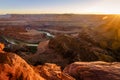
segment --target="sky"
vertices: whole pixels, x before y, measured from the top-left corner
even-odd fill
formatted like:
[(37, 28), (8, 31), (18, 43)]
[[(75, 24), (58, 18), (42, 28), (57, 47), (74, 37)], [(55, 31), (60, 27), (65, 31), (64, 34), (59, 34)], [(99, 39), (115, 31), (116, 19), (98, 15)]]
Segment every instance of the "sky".
[(43, 13), (48, 14), (54, 13), (61, 14), (65, 13), (82, 14), (120, 14), (120, 0), (0, 0), (0, 14), (45, 14)]

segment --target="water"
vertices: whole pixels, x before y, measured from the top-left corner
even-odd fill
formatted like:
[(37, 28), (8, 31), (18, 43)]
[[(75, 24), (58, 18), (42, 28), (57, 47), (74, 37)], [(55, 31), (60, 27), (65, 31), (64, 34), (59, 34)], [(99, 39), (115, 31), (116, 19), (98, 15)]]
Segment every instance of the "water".
[(53, 37), (51, 38), (55, 37), (55, 36), (48, 32), (41, 30), (37, 30), (41, 32), (41, 33), (45, 33), (48, 37)]
[[(21, 45), (32, 46), (36, 46), (37, 48), (38, 44), (33, 44), (35, 43), (31, 44), (33, 43), (29, 43), (18, 40), (8, 37), (3, 36), (4, 39), (8, 42), (14, 45)], [(49, 33), (50, 32), (40, 31), (41, 33), (45, 33), (48, 37), (52, 37), (53, 38), (55, 36)]]

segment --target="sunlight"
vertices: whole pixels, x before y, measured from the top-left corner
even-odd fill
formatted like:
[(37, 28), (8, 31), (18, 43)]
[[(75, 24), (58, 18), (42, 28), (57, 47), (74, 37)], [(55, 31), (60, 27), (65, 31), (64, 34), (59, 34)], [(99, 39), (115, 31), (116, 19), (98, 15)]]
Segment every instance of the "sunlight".
[(93, 14), (115, 14), (119, 16), (120, 16), (120, 11), (115, 11), (117, 10), (112, 11), (108, 9), (104, 9), (101, 7), (97, 7), (93, 6), (91, 7), (86, 9), (84, 12), (90, 14), (88, 13)]
[(115, 15), (119, 18), (120, 18), (120, 14)]
[(104, 20), (108, 19), (108, 16), (106, 16), (102, 18)]

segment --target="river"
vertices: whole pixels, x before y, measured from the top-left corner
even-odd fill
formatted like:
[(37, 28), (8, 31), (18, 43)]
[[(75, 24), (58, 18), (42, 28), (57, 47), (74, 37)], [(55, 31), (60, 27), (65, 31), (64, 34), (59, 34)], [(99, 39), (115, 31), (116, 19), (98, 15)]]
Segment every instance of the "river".
[[(36, 46), (37, 48), (38, 44), (30, 43), (25, 42), (11, 38), (10, 37), (2, 36), (6, 41), (14, 45), (21, 45), (32, 46)], [(47, 37), (52, 37), (53, 39), (54, 35), (53, 35), (48, 32), (42, 30), (40, 31), (39, 29), (39, 32), (43, 33), (47, 35)]]

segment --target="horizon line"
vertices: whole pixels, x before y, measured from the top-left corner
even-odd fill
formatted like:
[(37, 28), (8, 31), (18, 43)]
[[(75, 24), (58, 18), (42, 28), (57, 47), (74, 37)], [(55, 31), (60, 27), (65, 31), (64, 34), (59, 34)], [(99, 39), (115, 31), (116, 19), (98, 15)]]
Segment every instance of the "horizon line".
[(52, 14), (61, 15), (66, 15), (64, 14), (68, 15), (67, 14), (71, 15), (69, 14), (74, 15), (120, 15), (120, 13), (0, 13), (0, 15), (41, 15), (46, 14), (47, 15), (51, 14), (52, 16)]

